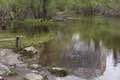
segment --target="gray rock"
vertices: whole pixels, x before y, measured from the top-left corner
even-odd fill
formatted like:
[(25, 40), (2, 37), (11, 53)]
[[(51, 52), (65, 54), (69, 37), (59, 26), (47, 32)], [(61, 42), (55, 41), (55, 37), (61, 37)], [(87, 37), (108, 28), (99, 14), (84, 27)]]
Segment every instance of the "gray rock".
[(27, 66), (32, 69), (40, 69), (38, 68), (42, 67), (37, 64), (34, 64)]
[(4, 65), (5, 64), (0, 63), (0, 75), (6, 75), (10, 73), (11, 72), (8, 66)]
[(24, 50), (27, 52), (37, 53), (39, 51), (37, 49), (32, 46), (28, 47), (27, 46)]
[(21, 63), (23, 63), (19, 60), (17, 59), (21, 56), (20, 55), (15, 53), (12, 49), (0, 49), (0, 62), (5, 63), (3, 64), (13, 65)]
[(33, 73), (30, 73), (26, 74), (24, 79), (27, 80), (43, 80), (43, 77), (41, 75)]

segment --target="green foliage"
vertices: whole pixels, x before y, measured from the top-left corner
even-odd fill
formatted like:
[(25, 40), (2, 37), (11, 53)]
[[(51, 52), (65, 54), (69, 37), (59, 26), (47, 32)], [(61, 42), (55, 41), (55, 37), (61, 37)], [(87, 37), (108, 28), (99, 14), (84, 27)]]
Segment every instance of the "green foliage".
[(34, 19), (27, 19), (21, 22), (21, 23), (27, 26), (27, 25), (30, 26), (47, 26), (52, 24), (53, 23), (47, 20), (39, 19), (32, 20)]
[[(108, 8), (119, 9), (120, 7), (120, 0), (47, 0), (46, 6), (48, 14), (46, 15), (50, 16), (54, 16), (57, 11), (72, 11), (74, 9), (78, 9), (82, 7), (87, 7), (85, 8), (91, 7), (89, 8), (94, 7), (92, 8), (99, 6), (107, 7)], [(17, 17), (21, 17), (16, 19), (36, 18), (41, 18), (43, 15), (43, 6), (44, 0), (28, 0), (30, 1), (26, 0), (0, 0), (0, 7), (6, 7), (12, 10), (10, 11), (14, 13), (14, 17), (16, 18)]]
[(47, 32), (49, 32), (52, 28), (53, 30), (54, 26), (56, 26), (54, 22), (48, 20), (38, 19), (26, 19), (22, 21), (16, 21), (14, 22), (15, 26), (14, 24), (12, 31), (15, 32), (23, 32), (29, 34), (27, 35), (32, 35), (36, 33)]

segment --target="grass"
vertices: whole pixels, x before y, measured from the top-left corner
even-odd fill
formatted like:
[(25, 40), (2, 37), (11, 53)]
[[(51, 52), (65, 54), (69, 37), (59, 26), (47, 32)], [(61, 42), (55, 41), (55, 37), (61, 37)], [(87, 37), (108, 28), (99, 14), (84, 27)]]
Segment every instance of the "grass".
[(11, 38), (15, 39), (17, 35), (18, 36), (23, 36), (21, 40), (21, 47), (25, 47), (34, 45), (38, 45), (42, 43), (46, 42), (52, 39), (53, 39), (53, 33), (45, 33), (37, 34), (33, 36), (29, 36), (22, 34), (18, 34), (6, 32), (0, 32), (0, 40), (3, 40), (3, 41), (0, 41), (0, 48), (15, 48), (16, 44), (16, 41), (14, 40), (5, 40), (5, 42), (3, 39), (10, 39)]
[(24, 46), (37, 45), (42, 43), (47, 42), (52, 39), (53, 39), (53, 33), (48, 33), (44, 34), (41, 34), (40, 36), (40, 34), (32, 36), (33, 37), (27, 37), (23, 38), (23, 41), (22, 39), (23, 43), (23, 47)]

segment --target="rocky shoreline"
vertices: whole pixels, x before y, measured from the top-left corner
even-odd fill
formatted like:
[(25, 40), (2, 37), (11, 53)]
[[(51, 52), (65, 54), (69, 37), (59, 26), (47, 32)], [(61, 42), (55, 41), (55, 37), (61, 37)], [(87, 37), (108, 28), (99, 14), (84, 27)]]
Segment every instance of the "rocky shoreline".
[[(0, 49), (0, 73), (1, 77), (2, 77), (6, 80), (56, 80), (57, 77), (61, 77), (60, 75), (64, 73), (66, 73), (66, 71), (64, 69), (60, 68), (48, 68), (50, 69), (40, 66), (42, 65), (36, 64), (32, 64), (28, 66), (28, 64), (23, 62), (23, 61), (20, 60), (20, 56), (21, 56), (20, 54), (16, 53), (11, 49)], [(29, 47), (25, 49), (28, 51), (34, 52), (35, 49), (33, 47)], [(66, 76), (67, 74), (66, 75), (62, 75), (62, 77)]]

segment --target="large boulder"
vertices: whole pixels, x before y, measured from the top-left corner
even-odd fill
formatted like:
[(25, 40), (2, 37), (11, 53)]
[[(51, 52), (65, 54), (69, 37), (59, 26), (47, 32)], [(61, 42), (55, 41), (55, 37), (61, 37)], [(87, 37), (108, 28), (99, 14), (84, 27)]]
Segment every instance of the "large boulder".
[(27, 75), (26, 73), (24, 80), (43, 80), (43, 77), (41, 75), (33, 73), (28, 73)]

